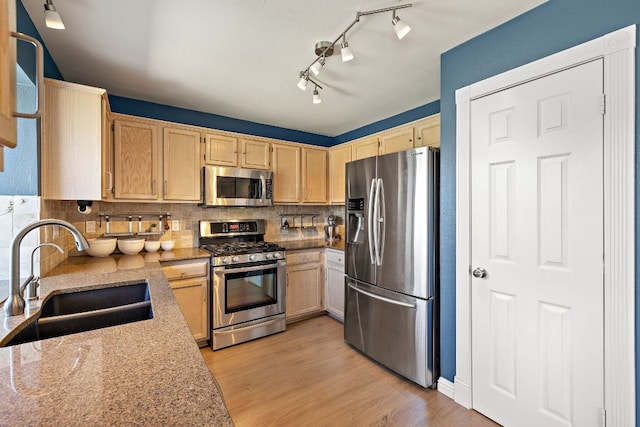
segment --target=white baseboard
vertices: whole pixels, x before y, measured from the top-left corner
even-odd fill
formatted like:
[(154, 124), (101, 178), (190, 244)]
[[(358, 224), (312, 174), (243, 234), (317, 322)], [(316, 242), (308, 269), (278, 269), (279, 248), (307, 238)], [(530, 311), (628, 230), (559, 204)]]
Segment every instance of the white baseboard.
[(454, 384), (448, 380), (442, 377), (441, 376), (438, 380), (437, 385), (437, 390), (441, 393), (450, 398), (455, 400), (455, 391)]
[(472, 406), (471, 391), (470, 385), (460, 380), (456, 377), (454, 377), (454, 399), (458, 404), (470, 410)]

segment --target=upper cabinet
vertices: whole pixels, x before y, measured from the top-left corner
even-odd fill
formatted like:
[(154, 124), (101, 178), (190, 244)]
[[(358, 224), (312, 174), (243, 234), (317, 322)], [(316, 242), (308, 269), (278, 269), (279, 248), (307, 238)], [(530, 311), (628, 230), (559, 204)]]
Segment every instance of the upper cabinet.
[(200, 133), (195, 131), (166, 127), (163, 131), (163, 189), (162, 196), (163, 200), (190, 201), (197, 201), (201, 200), (200, 183)]
[(56, 80), (45, 79), (45, 100), (42, 121), (42, 169), (41, 180), (43, 198), (60, 200), (102, 200), (103, 190), (111, 180), (111, 176), (104, 174), (104, 147), (108, 145), (108, 107), (105, 90)]
[(413, 126), (404, 126), (390, 132), (383, 133), (380, 137), (380, 154), (387, 154), (406, 150), (414, 148), (413, 135)]
[(301, 167), (301, 151), (299, 147), (290, 145), (278, 144), (273, 144), (273, 172), (274, 176), (273, 201), (276, 203), (296, 203), (300, 202)]
[(0, 71), (0, 114), (0, 171), (3, 171), (2, 153), (3, 147), (15, 147), (17, 143), (16, 124), (16, 120), (13, 114), (16, 108), (16, 40), (10, 33), (16, 30), (15, 0), (0, 0)]
[(330, 192), (329, 201), (333, 204), (345, 204), (345, 183), (346, 163), (350, 162), (352, 153), (351, 147), (347, 145), (342, 145), (329, 150), (329, 165), (330, 187)]
[(158, 127), (143, 122), (114, 120), (114, 173), (115, 177), (114, 194), (115, 199), (156, 200), (160, 199), (158, 188), (159, 183), (160, 147), (158, 135)]
[(440, 114), (437, 114), (420, 121), (414, 128), (415, 138), (415, 147), (420, 147), (425, 146), (439, 148), (440, 146)]
[(369, 137), (359, 140), (350, 144), (352, 151), (352, 160), (359, 160), (361, 159), (375, 156), (379, 154), (379, 140), (377, 136)]
[(302, 201), (305, 203), (318, 203), (322, 204), (327, 203), (327, 173), (328, 169), (327, 154), (327, 149), (302, 148), (302, 181), (303, 197)]
[(238, 167), (238, 138), (209, 133), (205, 133), (205, 153), (204, 158), (205, 164), (232, 167)]
[(270, 166), (270, 143), (264, 141), (253, 139), (243, 138), (239, 141), (241, 142), (240, 165), (242, 168), (259, 169), (269, 170)]

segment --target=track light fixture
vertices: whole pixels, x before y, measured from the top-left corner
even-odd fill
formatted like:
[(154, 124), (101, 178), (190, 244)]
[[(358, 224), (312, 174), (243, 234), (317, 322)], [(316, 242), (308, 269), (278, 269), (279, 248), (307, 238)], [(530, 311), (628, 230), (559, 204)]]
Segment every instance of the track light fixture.
[(346, 39), (346, 34), (355, 24), (359, 22), (361, 17), (364, 16), (387, 12), (392, 12), (392, 23), (398, 39), (404, 38), (409, 32), (412, 29), (396, 15), (396, 10), (412, 7), (412, 3), (395, 6), (363, 12), (357, 12), (355, 20), (332, 42), (326, 41), (322, 41), (315, 44), (315, 53), (317, 57), (308, 67), (299, 73), (300, 79), (297, 85), (301, 90), (305, 91), (309, 80), (315, 85), (313, 96), (313, 103), (318, 104), (322, 102), (318, 92), (318, 88), (323, 89), (309, 77), (311, 72), (317, 77), (326, 62), (326, 58), (332, 56), (336, 43), (342, 39), (340, 46), (341, 52), (342, 62), (347, 62), (353, 60), (354, 56)]
[(46, 2), (44, 5), (45, 13), (44, 11), (45, 24), (48, 28), (57, 29), (66, 29), (63, 22), (52, 1), (53, 0), (46, 0)]

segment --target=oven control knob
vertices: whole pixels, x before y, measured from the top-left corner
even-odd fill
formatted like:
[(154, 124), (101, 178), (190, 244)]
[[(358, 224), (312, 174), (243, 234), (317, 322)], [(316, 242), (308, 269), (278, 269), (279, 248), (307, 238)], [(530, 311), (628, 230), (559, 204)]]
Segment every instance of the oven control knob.
[(233, 256), (232, 258), (232, 262), (239, 262), (239, 257), (237, 256)]
[(266, 259), (272, 259), (273, 257), (274, 256), (270, 253), (266, 253), (265, 256)]
[(282, 256), (280, 252), (275, 252), (273, 255), (275, 259), (280, 259)]
[(222, 260), (223, 265), (224, 264), (228, 264), (230, 261), (228, 257), (224, 257)]
[(256, 254), (252, 254), (249, 256), (249, 260), (251, 261), (255, 261), (257, 257), (257, 255)]

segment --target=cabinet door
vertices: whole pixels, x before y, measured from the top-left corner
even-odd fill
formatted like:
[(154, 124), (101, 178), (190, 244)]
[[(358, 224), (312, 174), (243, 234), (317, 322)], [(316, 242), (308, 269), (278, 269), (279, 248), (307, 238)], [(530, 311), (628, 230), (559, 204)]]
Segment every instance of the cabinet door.
[(216, 165), (232, 167), (238, 167), (238, 142), (237, 138), (213, 134), (205, 134), (205, 164), (210, 165)]
[(158, 127), (149, 124), (130, 121), (114, 120), (114, 166), (115, 184), (114, 191), (115, 198), (122, 199), (137, 199), (156, 200), (160, 198), (158, 188), (159, 182), (159, 154)]
[(333, 149), (329, 152), (330, 178), (330, 203), (335, 204), (345, 204), (345, 164), (351, 161), (352, 147), (348, 145)]
[(387, 154), (402, 151), (409, 149), (414, 148), (413, 135), (413, 126), (406, 126), (390, 133), (385, 134), (380, 137), (381, 145), (381, 154)]
[(206, 341), (209, 336), (208, 313), (208, 280), (206, 276), (201, 278), (172, 281), (169, 282), (175, 297), (196, 341)]
[(330, 264), (328, 263), (326, 267), (326, 278), (325, 301), (325, 308), (330, 314), (342, 321), (344, 320), (344, 267), (336, 264)]
[(45, 84), (45, 101), (42, 122), (42, 174), (41, 179), (43, 196), (48, 199), (63, 200), (102, 200), (102, 150), (103, 122), (102, 105), (104, 90), (86, 86), (46, 79)]
[(414, 131), (416, 140), (414, 145), (417, 147), (427, 146), (436, 148), (440, 148), (440, 113), (427, 118), (417, 126), (416, 126)]
[(270, 144), (267, 142), (249, 139), (241, 139), (241, 160), (240, 165), (242, 168), (259, 169), (268, 170), (270, 165), (269, 162), (269, 152)]
[[(12, 148), (16, 146), (17, 142), (16, 125), (16, 120), (13, 116), (16, 106), (16, 39), (9, 35), (11, 31), (16, 31), (16, 15), (15, 8), (16, 4), (14, 0), (0, 0), (0, 110), (0, 150), (3, 146)], [(0, 172), (2, 169), (2, 162), (0, 162)]]
[(298, 147), (286, 145), (273, 144), (273, 175), (274, 202), (279, 203), (293, 202), (295, 203), (300, 202), (300, 181), (301, 167), (300, 163), (301, 155), (301, 151)]
[(106, 96), (103, 96), (101, 101), (102, 107), (102, 189), (102, 201), (111, 201), (113, 198), (114, 176), (113, 143), (113, 135), (111, 131), (109, 112), (109, 108)]
[(367, 139), (356, 142), (351, 145), (352, 151), (352, 160), (359, 160), (365, 158), (377, 156), (379, 153), (379, 144), (378, 137), (367, 138)]
[(302, 315), (322, 311), (322, 290), (321, 265), (316, 263), (312, 264), (303, 264), (291, 266), (287, 266), (287, 297), (286, 318), (292, 318)]
[(200, 201), (200, 133), (195, 131), (173, 128), (164, 128), (163, 137), (163, 200)]
[(322, 149), (316, 149), (302, 148), (302, 176), (303, 202), (310, 203), (327, 203), (327, 151)]

